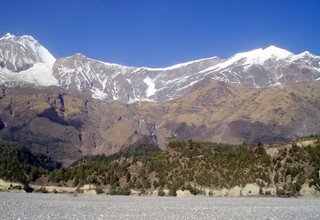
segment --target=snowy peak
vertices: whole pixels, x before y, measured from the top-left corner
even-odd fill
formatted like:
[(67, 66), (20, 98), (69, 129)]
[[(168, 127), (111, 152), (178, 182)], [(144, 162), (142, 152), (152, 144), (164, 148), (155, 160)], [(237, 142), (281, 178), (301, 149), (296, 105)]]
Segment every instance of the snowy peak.
[(288, 57), (293, 55), (292, 53), (286, 50), (274, 46), (270, 46), (264, 49), (261, 48), (254, 50), (246, 52), (239, 53), (235, 55), (228, 60), (230, 63), (234, 63), (238, 61), (242, 60), (246, 61), (242, 64), (246, 65), (255, 64), (259, 64), (261, 65), (266, 61), (270, 59), (278, 60), (288, 58)]
[(6, 33), (2, 38), (1, 36), (0, 40), (3, 39), (11, 39), (15, 37), (15, 36), (9, 33)]
[(294, 53), (291, 53), (291, 52), (281, 48), (277, 47), (273, 45), (270, 46), (262, 50), (266, 55), (273, 56), (284, 59), (285, 58), (292, 55)]
[(3, 63), (1, 68), (5, 68), (13, 72), (20, 72), (28, 69), (32, 67), (37, 63), (46, 63), (51, 65), (55, 62), (55, 58), (50, 54), (46, 48), (45, 48), (37, 41), (33, 37), (26, 35), (17, 37), (8, 33), (1, 38), (0, 39), (0, 59)]
[(79, 58), (83, 59), (84, 58), (88, 58), (86, 56), (80, 53), (76, 53), (72, 55), (67, 58)]
[(290, 59), (291, 62), (294, 62), (298, 60), (305, 60), (316, 59), (320, 59), (320, 57), (313, 54), (308, 51), (304, 51), (306, 52), (303, 52), (299, 54), (291, 56)]
[(9, 33), (8, 33), (1, 38), (0, 39), (0, 83), (4, 83), (8, 85), (14, 85), (22, 83), (31, 83), (37, 85), (57, 85), (57, 80), (53, 77), (52, 72), (52, 66), (56, 59), (37, 41), (33, 37), (26, 35), (17, 37)]
[(59, 59), (59, 61), (62, 60), (73, 60), (75, 62), (94, 62), (102, 64), (100, 65), (112, 66), (120, 68), (133, 68), (135, 67), (130, 67), (114, 63), (105, 62), (103, 61), (97, 60), (87, 57), (84, 55), (80, 53), (76, 53), (72, 55), (64, 58)]
[(266, 48), (261, 48), (246, 52), (238, 53), (228, 59), (224, 60), (218, 64), (210, 67), (200, 72), (202, 74), (209, 76), (213, 79), (231, 83), (239, 84), (240, 86), (257, 88), (262, 87), (279, 85), (285, 83), (293, 83), (309, 81), (318, 79), (320, 76), (320, 57), (314, 55), (308, 52), (304, 52), (300, 54), (296, 55), (284, 49), (282, 49), (272, 45)]
[[(54, 63), (53, 68), (53, 75), (58, 81), (60, 86), (70, 89), (76, 89), (76, 90), (89, 92), (96, 91), (92, 93), (100, 93), (99, 97), (107, 98), (107, 92), (109, 95), (109, 97), (117, 97), (113, 94), (116, 86), (112, 83), (112, 88), (108, 87), (107, 84), (109, 85), (116, 76), (122, 73), (128, 69), (128, 67), (123, 66), (115, 64), (111, 64), (91, 59), (79, 53), (74, 54), (74, 55), (64, 58), (59, 59)], [(108, 91), (104, 91), (105, 87)]]
[(31, 36), (27, 35), (23, 35), (25, 36), (19, 37), (17, 38), (18, 42), (26, 48), (27, 50), (32, 51), (32, 53), (36, 56), (37, 62), (52, 64), (54, 63), (56, 59), (51, 55), (49, 51), (45, 48), (37, 41)]

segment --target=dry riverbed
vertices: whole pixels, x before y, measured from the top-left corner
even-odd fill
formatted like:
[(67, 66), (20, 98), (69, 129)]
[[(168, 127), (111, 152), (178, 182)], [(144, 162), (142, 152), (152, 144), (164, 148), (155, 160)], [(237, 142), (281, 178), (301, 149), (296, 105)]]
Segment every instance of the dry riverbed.
[(320, 219), (320, 198), (265, 198), (261, 197), (249, 198), (240, 197), (226, 198), (200, 197), (162, 197), (140, 196), (112, 196), (100, 195), (96, 196), (84, 195), (73, 196), (66, 194), (9, 193), (3, 192), (0, 195), (0, 219)]

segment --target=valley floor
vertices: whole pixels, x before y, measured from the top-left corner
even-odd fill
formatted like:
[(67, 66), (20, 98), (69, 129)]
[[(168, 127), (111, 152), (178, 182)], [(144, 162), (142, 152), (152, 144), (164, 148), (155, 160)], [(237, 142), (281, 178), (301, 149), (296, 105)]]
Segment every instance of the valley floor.
[(282, 198), (221, 198), (197, 197), (148, 197), (142, 196), (138, 197), (110, 196), (98, 196), (80, 195), (76, 197), (66, 194), (46, 194), (8, 193), (2, 192), (0, 195), (0, 218), (3, 219), (151, 219), (254, 219), (320, 219), (320, 198), (292, 198), (288, 199)]

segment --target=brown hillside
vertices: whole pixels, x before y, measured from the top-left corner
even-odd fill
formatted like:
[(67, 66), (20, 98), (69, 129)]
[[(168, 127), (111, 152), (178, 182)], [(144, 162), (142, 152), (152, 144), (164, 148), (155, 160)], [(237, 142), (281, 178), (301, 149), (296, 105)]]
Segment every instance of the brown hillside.
[(152, 103), (146, 102), (138, 102), (131, 104), (125, 104), (118, 102), (108, 103), (94, 99), (84, 93), (68, 91), (57, 87), (49, 87), (37, 88), (29, 87), (9, 88), (3, 87), (0, 96), (0, 138), (9, 141), (18, 142), (28, 147), (34, 152), (44, 153), (64, 163), (68, 164), (86, 154), (92, 154), (103, 153), (110, 154), (133, 142), (146, 135), (156, 135), (160, 147), (165, 147), (168, 141), (178, 139), (191, 139), (232, 143), (251, 142), (271, 142), (288, 140), (303, 136), (320, 133), (320, 82), (316, 81), (309, 84), (296, 84), (291, 86), (273, 87), (260, 89), (244, 88), (236, 85), (210, 80), (196, 85), (191, 92), (184, 96), (167, 102)]

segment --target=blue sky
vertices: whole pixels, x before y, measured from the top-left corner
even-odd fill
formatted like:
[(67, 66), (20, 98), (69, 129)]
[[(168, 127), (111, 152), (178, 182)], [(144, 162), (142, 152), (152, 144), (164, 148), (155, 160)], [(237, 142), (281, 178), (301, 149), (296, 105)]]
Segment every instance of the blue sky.
[(226, 58), (237, 52), (273, 45), (298, 53), (307, 50), (320, 56), (320, 0), (314, 0), (210, 0), (160, 0), (156, 1), (150, 0), (86, 0), (63, 1), (57, 0), (0, 0), (1, 11), (0, 34), (11, 33), (17, 35), (30, 34), (39, 41), (57, 58), (71, 55), (78, 52), (95, 59), (135, 66), (164, 67), (177, 63), (216, 55), (222, 58)]

